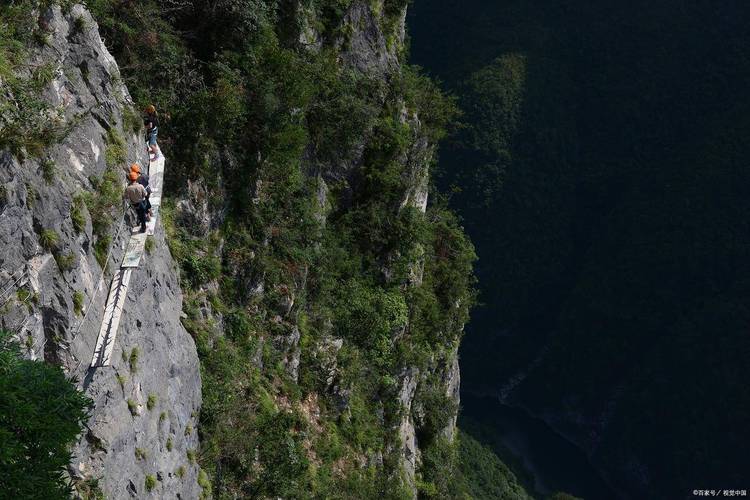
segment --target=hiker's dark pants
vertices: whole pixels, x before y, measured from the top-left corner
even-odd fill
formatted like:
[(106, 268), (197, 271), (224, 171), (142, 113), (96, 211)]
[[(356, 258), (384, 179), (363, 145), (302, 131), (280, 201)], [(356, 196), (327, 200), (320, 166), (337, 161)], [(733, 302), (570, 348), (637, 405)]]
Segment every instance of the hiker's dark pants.
[(144, 232), (146, 228), (146, 205), (145, 201), (137, 204), (132, 205), (136, 212), (141, 229), (142, 232)]

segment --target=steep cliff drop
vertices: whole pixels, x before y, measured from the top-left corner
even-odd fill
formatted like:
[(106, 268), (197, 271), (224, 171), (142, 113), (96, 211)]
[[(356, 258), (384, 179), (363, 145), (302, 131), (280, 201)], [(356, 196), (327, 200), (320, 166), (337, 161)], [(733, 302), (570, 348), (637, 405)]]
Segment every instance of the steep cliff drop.
[(116, 233), (124, 177), (122, 167), (141, 157), (140, 123), (116, 63), (99, 37), (97, 25), (87, 10), (77, 4), (64, 12), (58, 5), (32, 14), (45, 36), (45, 43), (29, 44), (20, 78), (31, 78), (42, 68), (48, 77), (38, 96), (60, 136), (43, 145), (38, 154), (17, 154), (9, 149), (0, 150), (0, 282), (5, 283), (0, 321), (2, 328), (14, 332), (32, 357), (61, 365), (94, 402), (91, 418), (76, 448), (69, 472), (78, 491), (100, 490), (108, 498), (144, 497), (148, 489), (157, 495), (169, 493), (184, 498), (197, 498), (200, 493), (194, 456), (198, 447), (197, 418), (201, 402), (201, 385), (196, 347), (180, 321), (182, 299), (177, 270), (168, 251), (161, 227), (155, 227), (152, 243), (143, 242), (148, 256), (132, 274), (118, 335), (110, 345), (111, 361), (105, 366), (88, 370), (105, 309), (106, 289), (98, 276), (112, 277), (105, 255), (110, 247), (112, 263), (122, 260), (130, 234)]
[[(36, 155), (3, 154), (8, 224), (0, 229), (3, 277), (16, 281), (10, 270), (24, 269), (30, 283), (2, 319), (31, 344), (29, 354), (63, 366), (94, 401), (94, 410), (68, 471), (79, 491), (114, 498), (170, 497), (197, 498), (207, 495), (234, 498), (416, 498), (420, 494), (450, 499), (456, 467), (459, 375), (457, 349), (473, 297), (471, 271), (474, 253), (454, 215), (429, 203), (429, 171), (437, 143), (454, 108), (433, 83), (405, 63), (405, 2), (353, 0), (342, 3), (291, 1), (278, 13), (264, 2), (227, 4), (188, 2), (166, 15), (156, 2), (94, 2), (90, 4), (124, 72), (121, 77), (88, 12), (80, 6), (52, 9), (41, 15), (43, 45), (28, 40), (31, 64), (53, 68), (53, 76), (41, 93), (67, 132)], [(166, 223), (142, 242), (146, 258), (124, 272), (112, 273), (128, 252), (130, 235), (118, 230), (123, 167), (139, 157), (141, 124), (123, 79), (140, 102), (163, 87), (177, 90), (159, 107), (173, 111), (170, 166), (187, 185)], [(183, 85), (159, 64), (175, 61), (195, 85)], [(205, 64), (229, 50), (232, 71), (217, 77), (223, 65)], [(197, 465), (199, 407), (201, 411), (201, 471)], [(91, 368), (102, 322), (107, 326)], [(107, 281), (116, 283), (107, 308)], [(194, 338), (201, 356), (202, 390)], [(143, 71), (142, 59), (157, 69)], [(179, 281), (175, 260), (184, 272)]]

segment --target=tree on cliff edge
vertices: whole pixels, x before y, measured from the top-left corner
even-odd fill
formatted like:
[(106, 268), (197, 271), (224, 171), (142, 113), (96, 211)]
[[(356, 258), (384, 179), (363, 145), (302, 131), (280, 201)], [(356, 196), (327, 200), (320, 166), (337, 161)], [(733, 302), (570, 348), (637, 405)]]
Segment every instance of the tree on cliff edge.
[(65, 498), (69, 497), (70, 485), (63, 472), (71, 459), (70, 447), (75, 441), (87, 419), (91, 401), (66, 378), (60, 368), (46, 363), (23, 359), (19, 346), (11, 340), (8, 332), (0, 331), (0, 491), (9, 498)]

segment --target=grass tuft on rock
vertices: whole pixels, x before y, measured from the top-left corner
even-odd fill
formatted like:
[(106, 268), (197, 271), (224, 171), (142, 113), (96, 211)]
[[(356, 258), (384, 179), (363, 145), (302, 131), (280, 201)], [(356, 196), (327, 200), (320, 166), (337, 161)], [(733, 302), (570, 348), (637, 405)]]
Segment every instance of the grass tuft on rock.
[(137, 416), (138, 414), (138, 406), (136, 402), (132, 399), (128, 399), (127, 401), (127, 405), (130, 412), (132, 416)]
[(84, 296), (82, 292), (76, 291), (73, 295), (73, 301), (74, 311), (76, 315), (80, 316), (83, 312), (83, 308)]
[(137, 346), (131, 350), (128, 360), (131, 373), (137, 373), (137, 367), (139, 356), (139, 350)]
[(43, 249), (50, 252), (56, 249), (59, 243), (60, 238), (58, 234), (55, 230), (51, 229), (44, 229), (39, 236), (39, 242)]

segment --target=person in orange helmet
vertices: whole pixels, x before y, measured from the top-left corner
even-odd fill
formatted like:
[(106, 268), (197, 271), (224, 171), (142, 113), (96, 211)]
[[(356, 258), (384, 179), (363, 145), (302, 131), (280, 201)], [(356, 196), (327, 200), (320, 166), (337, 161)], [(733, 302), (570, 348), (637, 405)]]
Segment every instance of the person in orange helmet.
[(138, 183), (142, 185), (146, 190), (147, 195), (145, 201), (146, 205), (147, 217), (147, 221), (151, 216), (151, 206), (149, 198), (151, 193), (151, 189), (149, 185), (149, 176), (141, 171), (140, 165), (137, 163), (133, 163), (130, 168), (130, 172), (134, 172), (138, 174)]
[(146, 231), (146, 204), (145, 202), (147, 195), (146, 189), (138, 182), (139, 174), (133, 171), (131, 171), (128, 176), (130, 182), (123, 194), (123, 199), (128, 201), (135, 210), (138, 217), (138, 221), (140, 225), (140, 232), (143, 233)]

